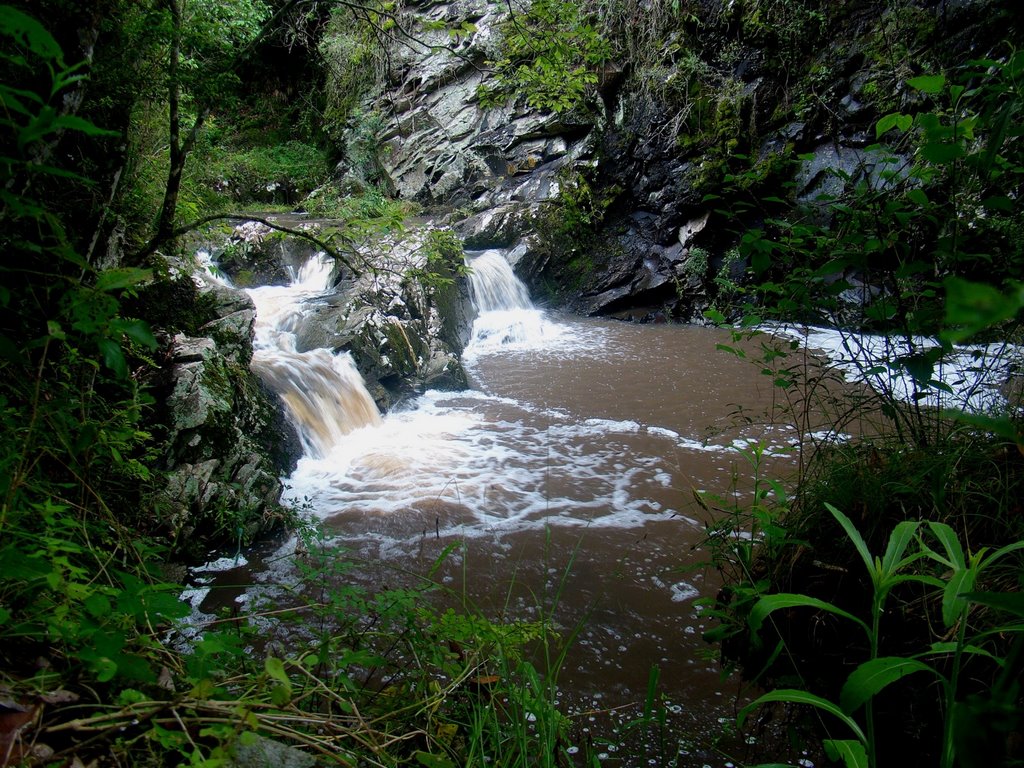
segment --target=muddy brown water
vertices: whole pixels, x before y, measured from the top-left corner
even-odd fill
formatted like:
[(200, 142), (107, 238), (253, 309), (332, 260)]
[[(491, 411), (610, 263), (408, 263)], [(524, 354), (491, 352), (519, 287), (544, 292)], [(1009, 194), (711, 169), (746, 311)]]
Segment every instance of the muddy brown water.
[[(524, 306), (526, 333), (478, 333), (478, 344), (465, 355), (472, 388), (464, 392), (429, 392), (376, 422), (350, 429), (332, 450), (304, 458), (290, 480), (290, 498), (305, 505), (365, 569), (359, 578), (371, 586), (395, 586), (397, 573), (426, 573), (456, 541), (436, 576), (454, 598), (469, 601), (492, 618), (533, 620), (549, 608), (564, 633), (578, 632), (556, 677), (563, 709), (572, 716), (575, 746), (594, 736), (609, 740), (598, 748), (608, 765), (730, 765), (750, 760), (760, 747), (726, 734), (744, 695), (738, 678), (725, 678), (701, 634), (710, 626), (696, 600), (715, 595), (720, 585), (714, 572), (697, 567), (709, 557), (702, 547), (708, 515), (693, 499), (697, 490), (745, 501), (752, 486), (752, 468), (737, 447), (749, 439), (772, 446), (762, 473), (785, 480), (793, 476), (795, 432), (767, 424), (762, 415), (779, 411), (778, 391), (756, 364), (717, 349), (731, 339), (718, 329), (551, 316)], [(667, 742), (646, 729), (628, 729), (646, 698), (652, 665), (658, 668), (657, 698), (667, 715)], [(248, 566), (221, 574), (220, 585), (273, 580), (263, 559), (253, 555)], [(213, 591), (200, 606), (205, 613), (246, 598), (243, 588)]]

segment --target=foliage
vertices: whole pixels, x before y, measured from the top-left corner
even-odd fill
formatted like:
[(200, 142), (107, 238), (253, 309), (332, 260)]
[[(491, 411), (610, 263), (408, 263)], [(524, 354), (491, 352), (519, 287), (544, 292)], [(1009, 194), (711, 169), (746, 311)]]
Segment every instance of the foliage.
[(7, 6), (0, 6), (0, 32), (4, 37), (3, 60), (16, 71), (47, 72), (49, 83), (40, 90), (3, 85), (1, 92), (10, 117), (0, 125), (9, 154), (0, 165), (2, 246), (6, 255), (0, 299), (0, 418), (4, 422), (0, 450), (0, 618), (5, 684), (13, 684), (8, 676), (28, 676), (20, 685), (31, 691), (45, 691), (82, 678), (103, 686), (115, 678), (155, 682), (162, 654), (155, 640), (160, 625), (181, 614), (181, 606), (149, 568), (158, 552), (131, 515), (118, 516), (114, 509), (135, 509), (152, 475), (153, 457), (148, 453), (150, 437), (141, 427), (141, 416), (150, 401), (139, 389), (137, 378), (146, 370), (156, 343), (147, 323), (123, 315), (121, 300), (152, 276), (142, 269), (98, 269), (70, 241), (61, 212), (48, 207), (41, 197), (54, 185), (88, 185), (73, 169), (61, 166), (49, 143), (70, 134), (100, 135), (101, 129), (59, 106), (68, 89), (84, 76), (81, 65), (68, 65), (56, 40), (35, 20)]
[(821, 39), (826, 28), (826, 12), (827, 5), (813, 0), (755, 0), (744, 4), (742, 19), (743, 30), (751, 39), (776, 51), (779, 65), (791, 68), (815, 49), (816, 43)]
[(751, 606), (769, 586), (769, 581), (757, 573), (756, 557), (774, 557), (793, 541), (783, 522), (788, 506), (788, 494), (779, 481), (762, 476), (767, 449), (761, 443), (749, 443), (738, 451), (752, 473), (753, 485), (749, 496), (739, 489), (739, 471), (733, 470), (731, 494), (725, 495), (695, 492), (694, 497), (698, 505), (708, 516), (700, 547), (708, 556), (707, 564), (722, 575), (725, 584), (715, 599), (702, 599), (700, 603), (709, 619), (718, 621), (718, 625), (705, 634), (706, 641), (722, 643), (731, 652), (733, 642), (746, 636), (745, 622)]
[(503, 28), (502, 58), (491, 63), (494, 68), (493, 80), (481, 86), (478, 95), (483, 106), (493, 106), (517, 97), (523, 97), (530, 108), (559, 113), (588, 108), (600, 80), (599, 71), (610, 57), (611, 47), (598, 28), (586, 14), (584, 5), (553, 0), (533, 0), (525, 14), (513, 13)]
[[(742, 231), (739, 247), (753, 278), (743, 297), (756, 299), (733, 336), (737, 343), (759, 337), (763, 317), (846, 326), (842, 343), (863, 377), (878, 385), (859, 396), (835, 395), (838, 383), (788, 343), (761, 343), (759, 366), (803, 413), (833, 407), (832, 433), (846, 429), (870, 407), (884, 419), (863, 421), (858, 442), (820, 449), (806, 461), (792, 503), (775, 519), (784, 535), (764, 534), (743, 561), (730, 549), (716, 552), (728, 582), (713, 610), (723, 624), (711, 635), (751, 673), (781, 686), (743, 710), (741, 721), (756, 707), (773, 701), (808, 705), (818, 711), (826, 754), (850, 767), (887, 764), (897, 743), (943, 765), (1001, 764), (1009, 759), (1006, 734), (1020, 728), (1020, 607), (1013, 594), (1019, 589), (1024, 532), (1017, 513), (1021, 479), (1019, 415), (1012, 402), (999, 414), (958, 414), (922, 406), (927, 396), (950, 390), (938, 375), (945, 356), (970, 336), (1014, 338), (1019, 332), (1021, 249), (1006, 233), (1020, 226), (1013, 201), (1023, 184), (1019, 115), (1024, 57), (1016, 51), (1002, 58), (970, 62), (944, 75), (915, 76), (906, 82), (917, 108), (884, 115), (874, 127), (881, 144), (866, 150), (871, 163), (851, 174), (839, 172), (841, 195), (800, 202), (746, 197), (732, 212), (760, 226)], [(884, 382), (895, 371), (912, 381), (909, 399)], [(728, 177), (731, 192), (742, 193), (750, 171)], [(912, 733), (898, 716), (915, 711)], [(864, 329), (877, 333), (882, 346), (868, 344)], [(744, 357), (747, 346), (736, 343), (728, 351)], [(741, 528), (727, 517), (721, 522), (727, 531)], [(912, 674), (918, 686), (899, 683)]]
[[(769, 314), (789, 322), (848, 326), (844, 341), (863, 377), (877, 381), (878, 408), (900, 434), (922, 445), (937, 438), (950, 425), (919, 405), (926, 397), (950, 391), (936, 376), (956, 334), (937, 335), (946, 318), (945, 297), (948, 290), (962, 294), (963, 280), (985, 279), (996, 284), (986, 299), (974, 288), (976, 299), (990, 305), (1005, 290), (1012, 296), (1024, 262), (1019, 240), (1007, 236), (1019, 223), (1020, 212), (1008, 204), (1022, 184), (1021, 146), (1011, 127), (1020, 101), (1018, 82), (1024, 57), (1018, 53), (1001, 61), (971, 62), (957, 77), (969, 86), (949, 84), (944, 76), (921, 76), (907, 84), (934, 103), (915, 115), (892, 113), (877, 121), (877, 137), (894, 137), (894, 149), (880, 145), (867, 149), (870, 165), (854, 174), (838, 173), (846, 190), (838, 197), (807, 201), (794, 209), (778, 198), (751, 199), (734, 204), (731, 212), (742, 221), (757, 214), (763, 225), (743, 232), (738, 247), (750, 264), (754, 285), (746, 295), (760, 305), (759, 315)], [(908, 405), (901, 394), (884, 385), (888, 372), (906, 375), (914, 383)], [(1009, 297), (989, 312), (1002, 313), (1001, 333), (1012, 334), (1015, 301)], [(727, 178), (738, 196), (757, 174), (751, 170)], [(860, 332), (882, 333), (890, 340), (882, 356)]]
[[(882, 556), (873, 556), (853, 522), (833, 505), (826, 505), (861, 559), (870, 577), (871, 603), (868, 622), (831, 603), (802, 594), (773, 594), (760, 597), (750, 610), (747, 622), (755, 636), (773, 612), (801, 607), (830, 613), (852, 622), (867, 635), (868, 657), (849, 673), (840, 693), (839, 704), (801, 690), (778, 690), (762, 696), (744, 708), (739, 717), (741, 725), (748, 713), (765, 702), (780, 701), (816, 706), (838, 718), (852, 731), (855, 739), (830, 739), (824, 743), (832, 759), (841, 759), (848, 768), (878, 764), (873, 700), (892, 684), (913, 673), (928, 672), (938, 683), (942, 700), (943, 736), (937, 753), (943, 768), (952, 767), (960, 751), (962, 763), (973, 761), (979, 756), (964, 748), (975, 741), (974, 729), (987, 727), (980, 714), (1007, 703), (1000, 692), (992, 701), (984, 693), (1001, 690), (1020, 671), (1007, 654), (1019, 655), (1019, 647), (1010, 652), (999, 637), (1024, 631), (1024, 607), (1007, 592), (979, 590), (987, 571), (1004, 558), (1024, 549), (1023, 539), (994, 550), (965, 551), (956, 532), (945, 523), (905, 521), (894, 527)], [(905, 655), (881, 655), (882, 621), (888, 597), (906, 585), (923, 585), (926, 602), (941, 603), (941, 623), (934, 642)], [(972, 685), (976, 686), (979, 674), (992, 679), (992, 684), (975, 692), (969, 702), (959, 694), (968, 682), (964, 666), (971, 661)], [(980, 627), (969, 628), (971, 614), (978, 615), (977, 605), (996, 609)], [(861, 729), (854, 716), (863, 707), (865, 728)], [(958, 719), (970, 720), (971, 726), (955, 727)], [(1000, 750), (992, 747), (989, 757), (996, 757)]]
[(342, 220), (358, 226), (371, 226), (384, 231), (401, 229), (402, 219), (418, 210), (415, 205), (407, 201), (393, 200), (384, 195), (379, 189), (371, 187), (363, 188), (330, 182), (313, 191), (302, 203), (303, 207), (311, 216)]
[(863, 88), (863, 95), (883, 113), (891, 111), (899, 105), (903, 84), (916, 74), (911, 64), (916, 64), (925, 71), (937, 71), (937, 63), (931, 59), (927, 44), (935, 31), (936, 19), (934, 14), (912, 3), (902, 2), (891, 4), (878, 18), (867, 41), (866, 52), (870, 66), (870, 75)]
[(371, 94), (383, 81), (385, 65), (384, 50), (375, 36), (373, 27), (339, 8), (334, 11), (327, 29), (322, 38), (318, 50), (327, 72), (326, 104), (323, 118), (327, 134), (335, 141), (345, 141), (346, 126), (350, 126), (364, 98)]
[(181, 205), (189, 210), (189, 219), (224, 209), (225, 204), (282, 203), (294, 204), (315, 188), (328, 176), (329, 168), (324, 152), (313, 146), (299, 141), (290, 141), (272, 146), (235, 149), (226, 146), (214, 135), (206, 138), (193, 152), (193, 160), (185, 175)]

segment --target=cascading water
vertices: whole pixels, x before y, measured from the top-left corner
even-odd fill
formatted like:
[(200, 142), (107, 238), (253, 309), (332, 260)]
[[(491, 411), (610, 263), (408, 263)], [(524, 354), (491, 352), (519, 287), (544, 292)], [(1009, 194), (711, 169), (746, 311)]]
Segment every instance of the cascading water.
[(348, 353), (334, 354), (325, 348), (301, 352), (296, 351), (296, 333), (305, 314), (304, 303), (322, 294), (328, 289), (333, 262), (323, 254), (317, 254), (294, 272), (291, 284), (287, 286), (266, 286), (247, 290), (256, 307), (257, 317), (252, 368), (282, 399), (292, 422), (298, 431), (305, 454), (320, 458), (326, 456), (348, 434), (357, 429), (380, 424), (381, 417)]
[(559, 619), (570, 625), (586, 614), (591, 617), (568, 656), (559, 681), (584, 711), (642, 696), (653, 660), (661, 666), (664, 699), (687, 703), (685, 732), (717, 718), (722, 685), (714, 665), (699, 662), (704, 617), (690, 604), (699, 593), (715, 594), (699, 573), (680, 574), (704, 530), (692, 501), (692, 488), (718, 488), (714, 477), (730, 477), (731, 437), (708, 446), (701, 441), (706, 426), (728, 422), (733, 403), (758, 403), (743, 363), (715, 353), (715, 344), (726, 339), (714, 329), (651, 327), (576, 318), (553, 319), (534, 306), (500, 251), (469, 254), (472, 294), (478, 314), (463, 361), (474, 389), (461, 392), (430, 391), (380, 419), (347, 358), (321, 350), (297, 354), (294, 337), (306, 303), (321, 294), (328, 284), (329, 266), (317, 260), (306, 265), (291, 287), (250, 290), (258, 310), (255, 367), (280, 392), (302, 434), (306, 452), (287, 481), (286, 499), (305, 504), (340, 538), (353, 557), (418, 573), (432, 572), (482, 606), (497, 597), (497, 615), (530, 619), (553, 584), (558, 584)]
[(561, 336), (562, 327), (549, 322), (542, 311), (534, 307), (525, 286), (515, 275), (511, 267), (499, 250), (488, 250), (471, 257), (468, 261), (472, 296), (477, 315), (474, 323), (471, 343), (464, 354), (464, 358), (473, 359), (478, 355), (497, 351), (510, 345), (531, 346), (553, 342)]

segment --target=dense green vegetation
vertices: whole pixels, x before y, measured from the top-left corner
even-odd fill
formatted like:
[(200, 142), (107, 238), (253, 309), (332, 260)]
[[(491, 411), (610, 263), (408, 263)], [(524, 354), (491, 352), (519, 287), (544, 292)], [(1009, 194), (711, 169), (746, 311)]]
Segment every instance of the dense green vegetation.
[[(190, 281), (172, 279), (181, 239), (196, 222), (284, 206), (344, 221), (320, 244), (346, 251), (413, 212), (410, 204), (391, 199), (378, 140), (384, 119), (364, 101), (386, 79), (386, 41), (406, 34), (391, 4), (193, 0), (46, 2), (0, 7), (1, 134), (0, 241), (0, 687), (9, 719), (0, 724), (0, 764), (217, 765), (272, 738), (341, 765), (566, 765), (565, 724), (554, 695), (566, 641), (555, 632), (559, 591), (545, 599), (534, 622), (492, 622), (451, 594), (460, 611), (439, 609), (431, 573), (411, 587), (372, 594), (346, 580), (350, 563), (306, 532), (305, 590), (264, 609), (282, 644), (234, 616), (207, 628), (188, 653), (169, 639), (170, 628), (188, 612), (167, 561), (185, 548), (164, 525), (158, 495), (166, 421), (155, 399), (170, 335), (195, 331), (209, 316)], [(848, 767), (895, 764), (909, 742), (922, 761), (943, 765), (1019, 765), (1024, 667), (1020, 402), (984, 413), (958, 413), (924, 406), (926, 397), (946, 391), (935, 370), (955, 342), (1021, 339), (1024, 148), (1021, 115), (1024, 54), (998, 39), (977, 56), (937, 47), (941, 14), (926, 6), (902, 1), (875, 15), (854, 13), (854, 3), (761, 0), (723, 5), (707, 18), (700, 3), (538, 2), (504, 22), (504, 42), (478, 98), (485, 106), (513, 99), (571, 120), (594, 120), (613, 99), (658, 105), (658, 134), (682, 159), (693, 209), (713, 208), (723, 234), (692, 251), (688, 276), (711, 279), (714, 321), (736, 320), (764, 354), (752, 364), (772, 378), (794, 422), (810, 408), (830, 414), (834, 432), (860, 430), (857, 441), (823, 447), (803, 458), (795, 490), (761, 477), (759, 446), (747, 455), (756, 476), (752, 502), (726, 505), (709, 500), (708, 556), (728, 581), (712, 610), (724, 658), (774, 690), (756, 702), (807, 704), (821, 719), (792, 718), (794, 732)], [(874, 171), (834, 174), (837, 193), (804, 200), (790, 182), (801, 160), (792, 143), (761, 147), (767, 132), (793, 122), (827, 128), (828, 93), (845, 53), (826, 45), (844, 25), (858, 26), (869, 74), (859, 90)], [(624, 191), (614, 162), (560, 177), (560, 195), (536, 221), (558, 294), (569, 294), (606, 256)], [(770, 320), (841, 324), (862, 372), (907, 374), (913, 384), (909, 402), (884, 388), (848, 399), (836, 379), (789, 346), (751, 330)], [(771, 108), (754, 102), (739, 69), (757, 56), (760, 68), (793, 73), (773, 87)], [(935, 346), (891, 347), (882, 361), (856, 343), (865, 329), (905, 341), (929, 334)], [(231, 509), (209, 524), (211, 544), (234, 543), (243, 510)], [(460, 249), (448, 233), (433, 233), (427, 246), (449, 261)]]
[[(223, 765), (230, 756), (276, 746), (261, 737), (303, 746), (344, 766), (372, 757), (374, 764), (452, 765), (446, 754), (502, 753), (508, 756), (535, 754), (537, 734), (506, 728), (505, 719), (523, 723), (521, 707), (553, 719), (552, 687), (519, 659), (518, 647), (546, 635), (547, 618), (534, 625), (493, 625), (471, 613), (442, 613), (423, 600), (430, 584), (373, 596), (343, 583), (343, 559), (311, 539), (306, 576), (318, 589), (275, 608), (316, 631), (280, 659), (248, 623), (230, 620), (205, 632), (186, 654), (172, 648), (168, 631), (189, 611), (166, 567), (170, 547), (201, 553), (203, 539), (176, 543), (155, 492), (163, 481), (160, 410), (154, 399), (169, 333), (192, 333), (209, 319), (190, 279), (175, 280), (166, 262), (183, 221), (210, 216), (231, 206), (295, 201), (327, 178), (326, 154), (311, 133), (303, 142), (275, 132), (274, 119), (293, 120), (286, 107), (253, 124), (250, 111), (267, 107), (265, 93), (247, 105), (237, 94), (246, 53), (269, 36), (270, 7), (262, 3), (109, 3), (109, 16), (94, 16), (72, 4), (52, 3), (49, 10), (66, 14), (55, 35), (23, 10), (0, 5), (4, 158), (0, 163), (3, 282), (0, 291), (0, 478), (0, 678), (5, 718), (0, 726), (0, 765)], [(316, 199), (324, 214), (380, 220), (389, 206), (373, 191), (360, 202), (326, 191)], [(223, 510), (224, 519), (204, 521), (198, 537), (233, 539), (240, 510)], [(92, 33), (96, 59), (79, 61), (72, 53), (75, 35)], [(506, 710), (489, 705), (515, 678)], [(254, 662), (250, 643), (267, 656)]]

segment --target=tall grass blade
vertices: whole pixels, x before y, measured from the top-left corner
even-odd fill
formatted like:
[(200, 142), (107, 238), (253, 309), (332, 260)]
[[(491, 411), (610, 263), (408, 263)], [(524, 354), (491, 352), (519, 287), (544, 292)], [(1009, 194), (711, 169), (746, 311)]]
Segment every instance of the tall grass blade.
[(914, 672), (925, 671), (938, 675), (935, 669), (918, 660), (899, 657), (879, 657), (863, 663), (852, 672), (843, 686), (840, 696), (840, 707), (847, 713), (853, 713), (888, 685)]
[(862, 744), (867, 744), (867, 739), (863, 731), (854, 719), (844, 712), (833, 702), (805, 691), (794, 689), (779, 689), (763, 695), (743, 708), (737, 718), (738, 727), (742, 728), (751, 711), (765, 703), (776, 702), (810, 705), (829, 713), (848, 726)]
[(874, 561), (863, 538), (851, 520), (843, 513), (831, 504), (825, 501), (825, 505), (828, 510), (842, 527), (862, 558), (869, 573), (874, 581), (875, 575)]
[(1020, 618), (1024, 618), (1024, 593), (974, 592), (961, 593), (962, 597), (970, 602), (1008, 612), (1013, 614)]
[(863, 620), (831, 603), (805, 595), (788, 593), (781, 593), (762, 597), (752, 608), (748, 617), (748, 623), (753, 632), (758, 632), (769, 615), (776, 610), (797, 607), (808, 607), (826, 611), (850, 620), (860, 626), (870, 638), (871, 632), (868, 626)]
[(834, 761), (841, 760), (845, 768), (868, 768), (869, 762), (867, 754), (863, 744), (854, 740), (823, 740), (823, 745), (829, 758)]
[(967, 606), (967, 601), (962, 595), (972, 591), (978, 574), (978, 568), (972, 567), (961, 570), (956, 570), (947, 582), (943, 591), (942, 606), (942, 616), (945, 627), (952, 627), (963, 614)]

